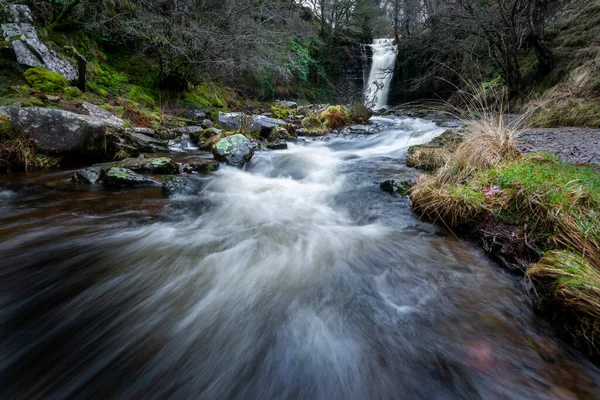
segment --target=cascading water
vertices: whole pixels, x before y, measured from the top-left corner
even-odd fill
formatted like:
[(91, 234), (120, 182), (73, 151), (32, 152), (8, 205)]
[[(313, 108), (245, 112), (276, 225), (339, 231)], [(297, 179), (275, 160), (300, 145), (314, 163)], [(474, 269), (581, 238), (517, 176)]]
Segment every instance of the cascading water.
[(372, 46), (373, 53), (371, 69), (365, 90), (365, 96), (367, 105), (375, 109), (386, 108), (392, 80), (397, 56), (395, 46), (392, 39), (386, 38), (374, 39)]

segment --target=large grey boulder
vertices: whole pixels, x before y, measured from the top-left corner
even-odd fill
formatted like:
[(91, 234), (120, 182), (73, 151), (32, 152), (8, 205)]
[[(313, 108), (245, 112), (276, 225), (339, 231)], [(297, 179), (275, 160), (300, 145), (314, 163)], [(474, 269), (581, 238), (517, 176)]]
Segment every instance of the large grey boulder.
[(229, 113), (219, 112), (217, 118), (217, 122), (221, 129), (227, 130), (231, 130), (238, 131), (242, 126), (242, 124), (246, 122), (246, 114), (238, 112)]
[(131, 145), (136, 148), (141, 152), (148, 153), (154, 153), (169, 152), (168, 145), (165, 141), (155, 138), (149, 136), (138, 132), (133, 129), (125, 129), (124, 133), (126, 141)]
[[(82, 107), (87, 111), (90, 118), (107, 127), (118, 128), (124, 128), (125, 122), (108, 111), (100, 107), (93, 104), (87, 102), (83, 102)], [(151, 128), (150, 131), (155, 132)], [(139, 128), (132, 128), (135, 129), (141, 129)]]
[(107, 135), (107, 125), (105, 119), (97, 119), (92, 116), (76, 114), (68, 111), (53, 109), (40, 108), (0, 107), (0, 113), (8, 117), (15, 132), (21, 137), (30, 138), (34, 140), (38, 149), (47, 153), (63, 155), (75, 154), (80, 155), (105, 156), (107, 152), (112, 146), (112, 136)]
[(213, 149), (213, 156), (219, 161), (225, 162), (229, 165), (241, 168), (251, 159), (254, 153), (254, 144), (251, 142), (244, 136), (240, 134), (236, 134), (225, 138), (217, 142)]
[(257, 130), (262, 137), (267, 137), (273, 129), (281, 127), (287, 123), (282, 120), (268, 117), (263, 115), (252, 115), (251, 130)]
[(59, 73), (69, 81), (73, 83), (78, 82), (79, 78), (79, 70), (72, 62), (65, 57), (48, 48), (45, 44), (41, 42), (33, 25), (33, 20), (30, 9), (24, 5), (8, 5), (0, 15), (2, 21), (1, 28), (3, 40), (8, 42), (12, 42), (12, 46), (16, 60), (20, 64), (31, 67), (44, 67), (51, 71)]

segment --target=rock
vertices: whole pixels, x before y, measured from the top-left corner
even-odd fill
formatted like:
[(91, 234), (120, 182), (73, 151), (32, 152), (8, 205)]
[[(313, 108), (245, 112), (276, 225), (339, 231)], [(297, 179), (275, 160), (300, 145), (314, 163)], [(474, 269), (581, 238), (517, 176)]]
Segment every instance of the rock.
[(139, 127), (130, 128), (130, 131), (136, 133), (143, 134), (150, 137), (155, 138), (157, 137), (157, 134), (155, 130), (151, 128)]
[(297, 103), (292, 101), (288, 101), (278, 100), (273, 104), (283, 106), (289, 108), (297, 109), (298, 108), (298, 104)]
[(193, 143), (201, 150), (211, 150), (213, 146), (216, 142), (222, 135), (222, 131), (218, 129), (214, 128), (209, 128), (196, 133), (190, 134), (190, 138)]
[(79, 79), (79, 71), (77, 67), (65, 57), (49, 49), (45, 44), (40, 41), (33, 23), (33, 19), (29, 7), (22, 5), (13, 5), (4, 6), (4, 11), (2, 16), (4, 20), (1, 26), (3, 41), (12, 41), (12, 46), (16, 60), (20, 64), (31, 67), (43, 67), (49, 70), (60, 74), (69, 81), (75, 84)]
[[(117, 128), (121, 128), (126, 124), (123, 120), (113, 115), (113, 114), (106, 110), (93, 104), (87, 102), (83, 102), (82, 106), (89, 114), (90, 118), (107, 127)], [(132, 128), (135, 130), (144, 128)]]
[(380, 188), (385, 191), (391, 194), (397, 193), (403, 196), (408, 196), (410, 190), (414, 184), (414, 182), (409, 180), (404, 180), (390, 179), (384, 181), (380, 183)]
[(214, 172), (214, 171), (218, 170), (220, 165), (218, 161), (209, 159), (201, 158), (197, 158), (187, 161), (183, 166), (183, 170), (187, 173), (191, 173), (195, 172), (200, 173)]
[(213, 156), (219, 161), (225, 162), (229, 165), (241, 168), (251, 159), (254, 153), (254, 145), (244, 136), (240, 134), (236, 134), (219, 140), (213, 148)]
[(72, 177), (72, 181), (77, 183), (90, 184), (95, 184), (100, 182), (104, 175), (105, 171), (100, 167), (92, 166), (79, 171), (75, 172)]
[(136, 148), (132, 146), (124, 144), (125, 143), (116, 143), (115, 146), (115, 153), (121, 152), (121, 151), (126, 153), (127, 157), (125, 158), (136, 157), (140, 156), (140, 151)]
[(272, 130), (280, 127), (286, 124), (286, 122), (282, 120), (268, 117), (263, 115), (253, 115), (252, 118), (251, 129), (259, 132), (262, 137), (268, 137)]
[(168, 152), (168, 145), (163, 141), (159, 139), (153, 138), (141, 133), (137, 133), (131, 129), (125, 129), (125, 137), (128, 143), (139, 150), (140, 152), (149, 153), (153, 153)]
[(112, 147), (115, 137), (107, 135), (105, 120), (100, 120), (93, 117), (56, 109), (38, 108), (0, 107), (0, 113), (8, 117), (13, 130), (21, 137), (26, 137), (34, 140), (38, 149), (47, 153), (64, 156), (89, 156), (100, 158), (107, 156), (107, 149)]
[(136, 173), (128, 169), (119, 167), (111, 167), (106, 173), (104, 177), (104, 186), (108, 188), (138, 187), (149, 187), (160, 186), (160, 183), (150, 178)]
[(120, 161), (93, 165), (94, 168), (99, 168), (105, 172), (112, 168), (125, 168), (132, 171), (140, 173), (157, 174), (179, 174), (179, 165), (167, 157), (162, 157), (158, 158), (130, 158)]
[(203, 120), (207, 118), (207, 113), (201, 110), (195, 109), (192, 112), (192, 118), (194, 121), (198, 121)]
[(284, 141), (294, 139), (288, 132), (285, 128), (279, 127), (277, 127), (272, 129), (267, 138), (268, 142), (278, 142), (283, 140)]
[(444, 148), (449, 151), (453, 152), (463, 140), (463, 136), (459, 133), (453, 130), (447, 130), (435, 138), (434, 138), (428, 143), (421, 145), (417, 145), (409, 147), (408, 152), (409, 156), (413, 154), (418, 150), (425, 149), (435, 149)]
[(244, 113), (227, 113), (219, 112), (217, 118), (217, 122), (221, 129), (237, 131), (241, 128), (242, 124), (246, 117)]
[(214, 127), (214, 126), (213, 122), (209, 119), (204, 119), (201, 124), (202, 127), (206, 129), (209, 129)]
[(192, 195), (196, 194), (202, 190), (203, 182), (197, 178), (195, 179), (189, 176), (184, 177), (182, 176), (168, 176), (163, 180), (162, 187), (162, 191), (165, 195), (169, 196), (178, 195)]
[(286, 141), (284, 140), (278, 140), (271, 143), (269, 143), (266, 145), (267, 149), (272, 150), (283, 150), (288, 149), (288, 145)]
[(352, 125), (354, 126), (347, 127), (344, 131), (344, 133), (355, 134), (372, 134), (376, 133), (376, 129), (372, 126), (366, 125)]

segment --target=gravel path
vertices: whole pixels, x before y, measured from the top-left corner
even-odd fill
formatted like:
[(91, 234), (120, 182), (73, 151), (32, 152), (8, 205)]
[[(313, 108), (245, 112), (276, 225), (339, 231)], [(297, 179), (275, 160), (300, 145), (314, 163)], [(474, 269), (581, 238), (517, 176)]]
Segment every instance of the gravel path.
[(600, 129), (578, 128), (548, 128), (544, 129), (529, 129), (522, 132), (519, 137), (517, 146), (522, 152), (526, 153), (540, 151), (545, 151), (557, 155), (562, 161), (577, 164), (595, 164), (600, 165)]

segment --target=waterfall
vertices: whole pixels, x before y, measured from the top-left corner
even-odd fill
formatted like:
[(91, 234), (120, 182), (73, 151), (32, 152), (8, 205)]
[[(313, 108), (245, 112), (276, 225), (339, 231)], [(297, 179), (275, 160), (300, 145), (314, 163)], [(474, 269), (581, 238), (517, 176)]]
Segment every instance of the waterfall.
[(371, 45), (373, 52), (371, 69), (365, 90), (365, 96), (367, 105), (375, 109), (384, 108), (387, 104), (390, 89), (397, 57), (395, 45), (393, 43), (393, 39), (384, 38), (382, 39), (374, 39), (373, 44)]

